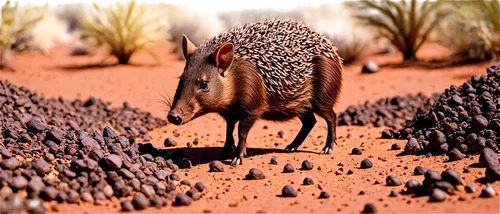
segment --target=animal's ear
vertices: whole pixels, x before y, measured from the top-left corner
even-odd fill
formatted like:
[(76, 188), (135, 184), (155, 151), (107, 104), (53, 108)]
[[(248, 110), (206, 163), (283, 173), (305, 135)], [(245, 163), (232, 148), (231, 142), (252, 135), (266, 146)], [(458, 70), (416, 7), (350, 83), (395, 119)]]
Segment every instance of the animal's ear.
[(234, 47), (232, 43), (225, 43), (221, 45), (212, 53), (212, 57), (217, 67), (221, 68), (222, 70), (221, 76), (222, 74), (224, 77), (224, 72), (228, 69), (231, 64), (232, 63), (234, 54), (233, 49)]
[(182, 43), (183, 52), (185, 59), (187, 59), (189, 55), (190, 55), (195, 52), (195, 51), (197, 48), (188, 38), (185, 34), (183, 34), (183, 38)]

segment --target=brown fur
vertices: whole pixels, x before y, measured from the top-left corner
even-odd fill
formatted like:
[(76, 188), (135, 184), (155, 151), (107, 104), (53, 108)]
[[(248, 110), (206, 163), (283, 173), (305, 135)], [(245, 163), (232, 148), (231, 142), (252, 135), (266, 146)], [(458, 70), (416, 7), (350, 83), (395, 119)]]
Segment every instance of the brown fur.
[[(322, 153), (328, 153), (332, 150), (336, 140), (336, 115), (333, 110), (333, 106), (337, 101), (342, 89), (342, 61), (336, 52), (332, 58), (322, 55), (314, 56), (312, 62), (313, 66), (312, 77), (308, 78), (296, 94), (284, 101), (276, 98), (276, 93), (271, 93), (266, 89), (262, 73), (252, 61), (233, 54), (233, 44), (225, 43), (213, 49), (195, 49), (187, 38), (183, 42), (187, 62), (185, 70), (180, 81), (169, 117), (181, 115), (187, 122), (206, 113), (215, 112), (221, 115), (227, 122), (226, 142), (221, 156), (226, 157), (235, 151), (233, 164), (241, 163), (242, 159), (246, 154), (247, 135), (256, 120), (261, 119), (276, 121), (287, 121), (296, 117), (300, 119), (303, 125), (296, 137), (287, 147), (286, 151), (295, 151), (303, 142), (316, 123), (314, 113), (325, 119), (328, 127), (327, 139)], [(234, 150), (234, 143), (233, 132), (238, 121), (238, 143), (237, 150)], [(210, 91), (202, 91), (201, 86), (197, 86), (203, 81), (209, 81)]]

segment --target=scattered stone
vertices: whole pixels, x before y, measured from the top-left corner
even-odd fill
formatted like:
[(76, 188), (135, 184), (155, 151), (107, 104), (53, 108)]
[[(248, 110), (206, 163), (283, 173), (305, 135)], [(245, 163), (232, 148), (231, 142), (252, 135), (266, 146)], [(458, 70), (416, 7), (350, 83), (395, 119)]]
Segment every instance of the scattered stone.
[(139, 193), (135, 193), (132, 199), (132, 204), (135, 210), (141, 210), (145, 209), (150, 206), (150, 202), (148, 198), (143, 193), (137, 192)]
[(483, 167), (487, 167), (489, 165), (499, 165), (499, 161), (496, 154), (492, 149), (487, 147), (483, 149), (479, 158), (479, 165)]
[(351, 152), (352, 155), (361, 155), (362, 153), (362, 151), (358, 148), (353, 148)]
[(441, 176), (443, 180), (448, 182), (452, 185), (454, 186), (458, 185), (462, 185), (462, 181), (458, 172), (452, 169), (447, 169), (441, 173)]
[(175, 197), (175, 203), (179, 205), (185, 206), (189, 206), (192, 203), (193, 199), (184, 193), (178, 193)]
[(304, 185), (310, 185), (314, 184), (314, 182), (312, 178), (308, 177), (306, 177), (305, 179), (304, 177), (303, 184)]
[(199, 200), (201, 198), (201, 194), (197, 191), (198, 190), (194, 188), (189, 190), (185, 193), (195, 201)]
[(167, 147), (174, 147), (178, 144), (177, 143), (174, 139), (170, 138), (166, 138), (164, 141), (164, 146)]
[(475, 187), (471, 184), (467, 184), (464, 188), (467, 193), (475, 193), (476, 191)]
[(361, 72), (364, 73), (377, 73), (379, 70), (379, 66), (374, 62), (370, 60), (369, 60), (363, 65), (362, 70)]
[(277, 157), (273, 156), (271, 159), (269, 164), (274, 165), (278, 165)]
[(495, 196), (495, 192), (492, 187), (488, 184), (486, 184), (484, 188), (483, 188), (481, 192), (480, 197), (485, 198), (490, 198)]
[(322, 191), (319, 196), (320, 199), (323, 199), (330, 198), (330, 194), (327, 192), (326, 191)]
[(398, 195), (397, 191), (393, 190), (392, 189), (389, 195), (389, 197), (397, 197)]
[(373, 165), (373, 164), (369, 159), (366, 159), (362, 160), (362, 161), (360, 165), (360, 168), (363, 169), (367, 169), (372, 167)]
[(413, 175), (424, 175), (427, 171), (427, 169), (421, 166), (416, 166), (418, 167), (415, 167)]
[(401, 148), (400, 144), (396, 143), (395, 143), (391, 145), (391, 150), (400, 150)]
[(432, 188), (430, 196), (429, 201), (434, 202), (439, 202), (444, 201), (447, 197), (447, 193), (442, 190), (438, 188)]
[(121, 168), (122, 164), (122, 160), (118, 155), (112, 154), (110, 154), (104, 158), (104, 161), (107, 167), (112, 170), (117, 170)]
[(204, 184), (200, 181), (196, 183), (194, 187), (200, 192), (204, 192), (206, 188)]
[(301, 170), (312, 170), (313, 168), (313, 163), (308, 160), (304, 160), (302, 163), (301, 168)]
[(408, 194), (412, 194), (414, 193), (416, 188), (419, 186), (419, 182), (413, 179), (411, 179), (407, 181), (405, 185), (407, 195)]
[(129, 212), (134, 210), (134, 206), (132, 204), (129, 200), (123, 200), (120, 202), (121, 208), (121, 210), (125, 212)]
[(223, 163), (219, 161), (216, 160), (209, 163), (209, 172), (224, 172)]
[(365, 204), (365, 205), (362, 212), (360, 213), (377, 213), (377, 210), (374, 204), (370, 203), (369, 203)]
[(245, 179), (250, 180), (260, 180), (265, 178), (265, 176), (262, 171), (259, 171), (261, 170), (255, 168), (251, 168), (249, 171), (249, 172), (245, 177)]
[(386, 180), (387, 186), (398, 186), (402, 185), (402, 183), (400, 179), (398, 177), (390, 175), (391, 176), (387, 176)]
[(29, 213), (45, 213), (46, 211), (45, 207), (43, 205), (42, 201), (41, 201), (38, 199), (28, 199), (24, 201), (24, 206), (28, 214)]
[(286, 173), (291, 173), (295, 172), (295, 169), (291, 163), (287, 163), (284, 167), (283, 172)]
[(297, 195), (297, 193), (295, 189), (289, 185), (287, 185), (283, 187), (281, 196), (284, 197), (296, 197)]
[(498, 181), (500, 181), (500, 165), (488, 165), (486, 168), (485, 173), (485, 177), (486, 181), (492, 183)]
[(449, 152), (447, 154), (449, 158), (449, 161), (456, 161), (461, 160), (463, 159), (465, 155), (458, 149), (456, 148), (454, 148)]

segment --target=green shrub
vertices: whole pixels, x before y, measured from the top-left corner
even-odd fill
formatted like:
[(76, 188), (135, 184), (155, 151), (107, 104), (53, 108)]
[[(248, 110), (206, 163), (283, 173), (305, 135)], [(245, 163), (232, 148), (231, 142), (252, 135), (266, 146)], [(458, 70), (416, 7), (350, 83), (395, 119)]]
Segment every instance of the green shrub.
[(439, 42), (445, 46), (451, 49), (453, 53), (450, 57), (453, 63), (459, 63), (478, 62), (490, 60), (500, 60), (500, 0), (477, 0), (465, 2), (461, 1), (454, 4), (455, 12), (440, 30), (443, 33)]
[(404, 60), (416, 60), (416, 52), (427, 39), (432, 30), (450, 14), (453, 12), (446, 7), (446, 2), (442, 0), (437, 0), (433, 1), (427, 0), (420, 2), (416, 0), (404, 1), (390, 1), (388, 0), (376, 1), (363, 0), (361, 1), (350, 2), (349, 6), (353, 9), (357, 18), (365, 24), (371, 26), (376, 27), (380, 36), (389, 39), (403, 55)]
[(94, 38), (97, 46), (103, 46), (109, 50), (109, 54), (117, 57), (120, 64), (128, 64), (131, 57), (140, 50), (144, 50), (151, 54), (155, 59), (159, 61), (158, 56), (146, 47), (152, 44), (163, 44), (166, 40), (165, 25), (161, 20), (163, 15), (160, 10), (147, 4), (139, 4), (134, 1), (130, 1), (125, 3), (116, 2), (115, 5), (111, 4), (109, 10), (106, 12), (93, 2), (93, 6), (99, 15), (97, 20), (93, 19), (89, 11), (86, 11), (84, 15), (82, 38)]

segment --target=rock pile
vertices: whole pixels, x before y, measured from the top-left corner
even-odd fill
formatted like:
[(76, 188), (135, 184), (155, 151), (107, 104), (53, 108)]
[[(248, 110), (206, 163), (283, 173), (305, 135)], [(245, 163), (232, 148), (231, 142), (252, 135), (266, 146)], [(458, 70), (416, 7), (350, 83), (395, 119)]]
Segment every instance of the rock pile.
[(408, 122), (394, 134), (394, 138), (404, 139), (408, 139), (405, 149), (405, 154), (423, 154), (430, 153), (435, 155), (448, 154), (451, 160), (458, 160), (463, 158), (464, 154), (479, 154), (486, 148), (490, 148), (493, 152), (497, 152), (500, 145), (500, 67), (496, 65), (487, 68), (487, 75), (481, 76), (472, 76), (470, 80), (459, 86), (452, 85), (442, 93), (436, 103), (426, 111), (419, 111), (412, 120)]
[(372, 124), (377, 127), (387, 126), (396, 129), (401, 127), (407, 120), (411, 120), (417, 111), (421, 111), (426, 109), (435, 104), (438, 94), (428, 97), (420, 93), (414, 95), (398, 96), (383, 98), (373, 103), (368, 102), (368, 101), (361, 105), (355, 106), (350, 106), (343, 112), (338, 115), (339, 125), (357, 125), (362, 126)]
[[(135, 137), (148, 138), (147, 131), (167, 123), (131, 107), (125, 103), (123, 108), (111, 108), (109, 104), (97, 99), (91, 98), (85, 102), (77, 100), (72, 102), (62, 99), (45, 99), (21, 87), (17, 87), (5, 81), (0, 81), (0, 196), (0, 204), (9, 205), (0, 207), (0, 213), (13, 213), (21, 211), (43, 213), (46, 209), (41, 201), (52, 201), (72, 203), (83, 202), (101, 204), (114, 196), (121, 201), (122, 210), (127, 211), (144, 209), (148, 207), (164, 207), (170, 202), (186, 206), (199, 199), (204, 188), (203, 183), (196, 183), (192, 188), (189, 181), (183, 180), (176, 174), (177, 170), (191, 164), (179, 151), (172, 155), (166, 151), (156, 149), (149, 143), (139, 143)], [(122, 131), (120, 135), (107, 124)], [(130, 196), (130, 200), (124, 198)]]

